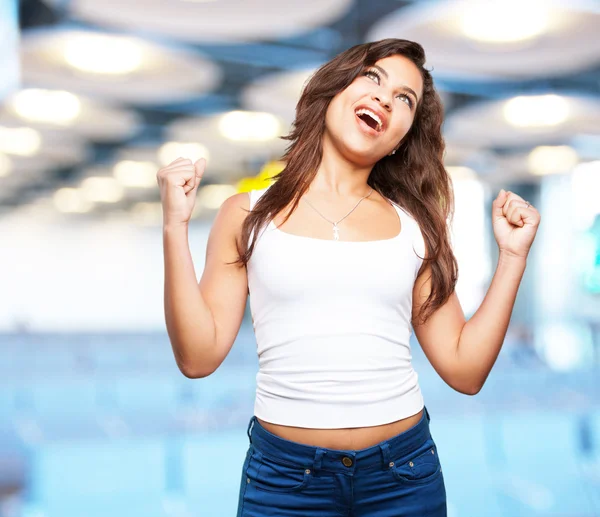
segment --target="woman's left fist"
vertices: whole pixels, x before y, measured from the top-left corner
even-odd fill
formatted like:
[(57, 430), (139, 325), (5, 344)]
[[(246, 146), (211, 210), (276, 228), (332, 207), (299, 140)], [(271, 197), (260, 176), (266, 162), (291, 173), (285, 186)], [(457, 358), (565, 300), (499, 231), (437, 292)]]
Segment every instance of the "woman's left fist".
[(521, 197), (509, 191), (502, 189), (492, 204), (492, 219), (494, 235), (499, 247), (499, 252), (526, 259), (540, 223), (541, 217), (537, 210)]

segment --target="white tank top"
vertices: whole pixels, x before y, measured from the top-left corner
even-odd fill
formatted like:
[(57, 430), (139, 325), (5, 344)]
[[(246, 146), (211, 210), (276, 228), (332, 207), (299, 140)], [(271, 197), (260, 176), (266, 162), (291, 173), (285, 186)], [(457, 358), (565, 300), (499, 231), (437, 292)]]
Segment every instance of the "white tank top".
[[(247, 268), (250, 302), (259, 362), (254, 410), (255, 416), (271, 423), (306, 428), (341, 428), (374, 426), (392, 422), (418, 413), (425, 405), (413, 365), (409, 339), (411, 335), (412, 288), (422, 262), (425, 246), (417, 221), (391, 200), (400, 217), (401, 231), (395, 238), (359, 242), (327, 240), (289, 234), (277, 228), (273, 222), (261, 231)], [(250, 192), (250, 210), (269, 187)]]

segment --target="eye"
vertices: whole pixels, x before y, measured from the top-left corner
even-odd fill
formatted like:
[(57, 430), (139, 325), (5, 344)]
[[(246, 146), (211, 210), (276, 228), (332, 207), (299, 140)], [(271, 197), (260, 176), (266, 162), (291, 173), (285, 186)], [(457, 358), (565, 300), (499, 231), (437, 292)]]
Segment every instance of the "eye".
[(379, 73), (374, 70), (369, 70), (365, 72), (364, 75), (371, 78), (375, 77), (374, 81), (378, 84), (380, 83), (380, 77)]
[(405, 101), (412, 110), (413, 105), (413, 101), (411, 97), (409, 95), (405, 94), (401, 94), (396, 97), (398, 98), (402, 98), (407, 100)]

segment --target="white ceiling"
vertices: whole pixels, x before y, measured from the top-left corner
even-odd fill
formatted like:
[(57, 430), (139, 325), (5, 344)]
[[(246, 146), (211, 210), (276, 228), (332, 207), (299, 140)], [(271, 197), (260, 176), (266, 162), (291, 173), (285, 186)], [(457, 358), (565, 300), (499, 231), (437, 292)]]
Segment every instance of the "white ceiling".
[(65, 48), (70, 39), (89, 36), (100, 35), (100, 32), (58, 28), (56, 29), (31, 31), (22, 39), (21, 54), (24, 83), (30, 86), (61, 89), (114, 101), (124, 102), (134, 105), (149, 105), (184, 101), (210, 91), (221, 81), (221, 69), (197, 52), (172, 45), (159, 44), (134, 36), (122, 36), (128, 41), (140, 47), (142, 51), (142, 63), (139, 69), (121, 76), (110, 74), (105, 75), (81, 72), (69, 65), (65, 59)]
[[(303, 0), (299, 2), (276, 0), (122, 0), (70, 0), (70, 10), (75, 18), (114, 27), (136, 31), (141, 27), (148, 32), (189, 42), (223, 41), (228, 42), (243, 42), (293, 36), (336, 20), (344, 14), (352, 4), (352, 0)], [(51, 0), (51, 3), (60, 3), (61, 0)]]
[[(426, 50), (428, 67), (433, 68), (434, 77), (445, 78), (459, 78), (471, 80), (512, 80), (532, 78), (542, 75), (561, 75), (574, 73), (588, 66), (600, 63), (600, 39), (598, 35), (600, 24), (600, 2), (589, 0), (546, 0), (542, 1), (505, 0), (501, 2), (484, 2), (473, 0), (451, 0), (443, 2), (419, 2), (401, 9), (377, 22), (368, 33), (367, 40), (377, 40), (390, 37), (398, 37), (419, 42)], [(538, 37), (512, 43), (486, 43), (466, 37), (461, 28), (461, 23), (470, 10), (485, 5), (488, 15), (493, 16), (492, 9), (497, 8), (503, 19), (494, 22), (516, 24), (523, 15), (522, 10), (530, 4), (537, 8), (532, 17), (539, 17), (540, 9), (547, 11), (548, 25)]]

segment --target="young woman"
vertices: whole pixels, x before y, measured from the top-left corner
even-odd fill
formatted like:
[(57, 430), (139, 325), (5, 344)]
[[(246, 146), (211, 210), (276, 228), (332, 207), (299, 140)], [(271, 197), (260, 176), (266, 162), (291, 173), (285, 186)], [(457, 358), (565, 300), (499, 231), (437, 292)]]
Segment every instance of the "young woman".
[(436, 517), (446, 516), (446, 493), (438, 451), (429, 429), (429, 416), (411, 360), (409, 341), (411, 326), (430, 363), (450, 387), (472, 396), (482, 388), (501, 348), (527, 257), (540, 220), (538, 212), (520, 197), (502, 189), (493, 203), (493, 231), (499, 247), (499, 262), (488, 292), (478, 311), (467, 323), (455, 292), (457, 265), (449, 240), (449, 223), (453, 208), (452, 185), (442, 161), (444, 146), (441, 130), (443, 111), (420, 45), (407, 40), (390, 39), (351, 47), (320, 68), (306, 85), (300, 98), (283, 170), (269, 187), (229, 197), (219, 210), (208, 240), (205, 268), (198, 289), (186, 232), (206, 162), (179, 159), (157, 172), (164, 211), (165, 303), (166, 322), (177, 365), (188, 378), (206, 377), (216, 370), (229, 352), (240, 327), (248, 293), (258, 347), (259, 365), (254, 413), (248, 425), (249, 447), (242, 470), (237, 517), (279, 516)]

